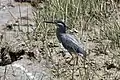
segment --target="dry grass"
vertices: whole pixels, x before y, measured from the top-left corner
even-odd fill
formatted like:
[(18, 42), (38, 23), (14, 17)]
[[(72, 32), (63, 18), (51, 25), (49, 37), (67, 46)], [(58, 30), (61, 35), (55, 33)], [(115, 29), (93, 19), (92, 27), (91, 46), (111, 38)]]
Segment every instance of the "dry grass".
[[(32, 30), (30, 31), (31, 27), (28, 23), (27, 25), (27, 29), (25, 33), (21, 28), (20, 23), (22, 26), (22, 22), (21, 18), (17, 26), (18, 30), (17, 32), (16, 30), (17, 36), (20, 36), (20, 41), (22, 41), (17, 43), (17, 44), (24, 43), (22, 44), (17, 48), (19, 48), (24, 44), (24, 49), (28, 51), (32, 51), (35, 54), (34, 49), (38, 51), (39, 56), (37, 55), (36, 55), (38, 60), (40, 58), (39, 62), (41, 62), (41, 60), (45, 60), (46, 62), (46, 66), (53, 76), (51, 79), (56, 80), (119, 80), (120, 78), (120, 49), (120, 35), (119, 14), (120, 16), (119, 9), (119, 4), (115, 4), (117, 3), (113, 1), (115, 0), (45, 0), (44, 2), (37, 4), (37, 8), (33, 9), (34, 21), (36, 24), (34, 28), (32, 25)], [(68, 33), (71, 29), (75, 28), (78, 32), (79, 33), (75, 33), (76, 37), (83, 42), (86, 48), (87, 54), (86, 60), (83, 60), (80, 56), (79, 59), (78, 65), (75, 64), (74, 60), (69, 64), (66, 62), (68, 61), (70, 56), (65, 57), (64, 58), (62, 54), (64, 53), (63, 49), (59, 46), (59, 42), (56, 38), (55, 31), (56, 29), (54, 25), (42, 23), (46, 20), (48, 21), (57, 20), (63, 20), (69, 26)], [(10, 43), (6, 43), (7, 41), (3, 43), (1, 43), (1, 48), (2, 46), (3, 45), (7, 45)], [(19, 7), (20, 19), (21, 17), (21, 10)], [(5, 78), (6, 73), (6, 69), (5, 67), (4, 78)], [(11, 45), (14, 49), (14, 45), (10, 44), (10, 47)], [(28, 16), (28, 10), (27, 12), (27, 18)]]
[[(51, 70), (55, 78), (62, 80), (116, 80), (120, 78), (119, 74), (120, 74), (119, 68), (120, 64), (119, 57), (120, 49), (120, 35), (119, 30), (120, 32), (119, 19), (119, 9), (118, 4), (111, 0), (107, 1), (103, 0), (56, 0), (50, 0), (48, 1), (43, 3), (42, 6), (39, 6), (38, 10), (34, 12), (34, 13), (36, 24), (35, 34), (36, 38), (40, 40), (40, 38), (43, 40), (45, 52), (47, 59), (47, 61), (51, 63), (52, 65)], [(79, 40), (83, 41), (86, 47), (87, 52), (88, 56), (87, 57), (87, 62), (86, 60), (84, 64), (84, 60), (79, 58), (79, 63), (78, 65), (72, 64), (68, 64), (66, 63), (66, 59), (62, 57), (61, 53), (59, 53), (60, 49), (56, 48), (52, 48), (48, 47), (48, 44), (52, 38), (52, 44), (56, 44), (59, 45), (55, 37), (54, 31), (55, 33), (55, 27), (51, 27), (54, 25), (48, 25), (42, 22), (45, 20), (56, 20), (56, 19), (60, 20), (64, 20), (64, 22), (68, 25), (70, 29), (75, 28), (80, 32), (76, 34)]]

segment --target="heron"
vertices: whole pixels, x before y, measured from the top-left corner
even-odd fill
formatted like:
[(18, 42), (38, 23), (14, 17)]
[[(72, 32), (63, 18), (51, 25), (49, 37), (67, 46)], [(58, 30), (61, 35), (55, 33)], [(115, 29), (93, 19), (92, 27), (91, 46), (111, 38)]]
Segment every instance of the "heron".
[(56, 35), (58, 39), (59, 42), (62, 43), (63, 47), (70, 53), (71, 56), (72, 54), (72, 60), (73, 58), (72, 52), (73, 53), (77, 54), (78, 57), (78, 55), (84, 58), (86, 57), (86, 50), (85, 52), (83, 44), (79, 41), (78, 40), (74, 35), (70, 34), (69, 34), (66, 32), (67, 28), (66, 24), (62, 21), (60, 20), (56, 20), (52, 21), (43, 21), (46, 23), (51, 23), (56, 25), (57, 27), (56, 31)]

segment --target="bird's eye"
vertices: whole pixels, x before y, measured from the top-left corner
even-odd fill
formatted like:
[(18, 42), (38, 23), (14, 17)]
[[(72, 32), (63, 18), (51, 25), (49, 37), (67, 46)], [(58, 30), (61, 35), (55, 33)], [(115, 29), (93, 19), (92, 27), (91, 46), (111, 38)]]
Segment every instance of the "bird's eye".
[(59, 26), (65, 26), (61, 23), (58, 23)]

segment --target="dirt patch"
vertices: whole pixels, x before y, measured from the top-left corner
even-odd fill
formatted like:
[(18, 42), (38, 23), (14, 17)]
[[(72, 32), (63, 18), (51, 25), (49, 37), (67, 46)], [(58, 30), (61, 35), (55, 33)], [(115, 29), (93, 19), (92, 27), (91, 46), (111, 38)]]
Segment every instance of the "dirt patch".
[[(44, 52), (42, 48), (42, 44), (41, 41), (35, 41), (34, 39), (32, 43), (31, 41), (33, 36), (32, 34), (35, 28), (35, 23), (33, 20), (33, 16), (31, 4), (28, 3), (19, 3), (20, 0), (14, 0), (18, 2), (17, 3), (12, 0), (1, 0), (0, 9), (0, 51), (0, 79), (2, 80), (6, 79), (13, 80), (28, 80), (26, 79), (33, 80), (40, 80), (38, 79), (46, 80), (50, 80), (51, 77), (49, 72), (47, 68), (46, 67), (46, 61), (41, 59), (41, 55), (44, 55)], [(22, 0), (24, 1), (26, 2), (26, 0)], [(26, 35), (30, 34), (29, 35), (29, 36)], [(41, 46), (36, 46), (39, 45)], [(31, 35), (32, 37), (30, 37)], [(27, 33), (28, 32), (30, 33)]]

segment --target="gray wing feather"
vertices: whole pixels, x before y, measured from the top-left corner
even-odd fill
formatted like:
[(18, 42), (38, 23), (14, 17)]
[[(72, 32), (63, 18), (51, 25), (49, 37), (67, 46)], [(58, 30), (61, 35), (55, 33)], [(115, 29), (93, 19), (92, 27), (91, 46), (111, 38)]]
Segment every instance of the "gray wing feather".
[(70, 52), (75, 52), (81, 54), (79, 55), (84, 54), (85, 54), (84, 48), (82, 43), (77, 40), (73, 35), (67, 34), (62, 34), (61, 37), (62, 39), (62, 43), (65, 48)]

